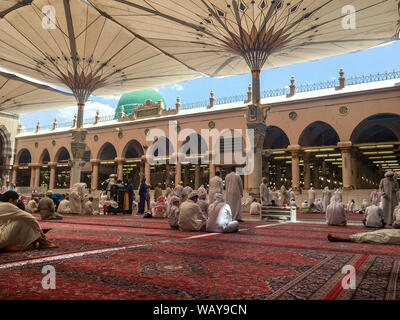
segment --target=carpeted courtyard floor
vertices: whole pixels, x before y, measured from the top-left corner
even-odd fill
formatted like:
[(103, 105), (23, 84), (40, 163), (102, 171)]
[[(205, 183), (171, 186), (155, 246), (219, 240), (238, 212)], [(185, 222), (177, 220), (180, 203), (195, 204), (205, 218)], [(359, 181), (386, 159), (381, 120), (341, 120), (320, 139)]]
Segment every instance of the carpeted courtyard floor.
[[(329, 243), (326, 237), (329, 232), (341, 235), (367, 231), (363, 226), (332, 227), (322, 224), (265, 222), (253, 220), (240, 223), (240, 232), (232, 234), (219, 234), (200, 232), (181, 232), (170, 228), (165, 219), (146, 219), (136, 216), (67, 216), (63, 221), (40, 222), (43, 228), (53, 228), (48, 234), (61, 248), (13, 253), (0, 253), (0, 299), (158, 299), (162, 300), (183, 299), (258, 299), (275, 300), (312, 299), (339, 300), (362, 299), (399, 299), (400, 245), (375, 245), (348, 243)], [(42, 268), (47, 265), (54, 266), (56, 273), (56, 290), (46, 290), (42, 288)], [(341, 269), (346, 265), (352, 265), (356, 270), (356, 289), (344, 290), (341, 285), (344, 275)]]

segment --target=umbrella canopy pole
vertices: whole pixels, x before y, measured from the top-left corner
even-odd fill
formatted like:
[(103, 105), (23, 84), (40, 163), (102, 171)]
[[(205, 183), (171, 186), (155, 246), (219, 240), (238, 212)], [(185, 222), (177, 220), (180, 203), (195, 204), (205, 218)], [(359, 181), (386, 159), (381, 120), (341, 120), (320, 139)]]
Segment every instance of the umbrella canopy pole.
[(78, 103), (78, 108), (77, 125), (77, 130), (78, 130), (82, 129), (83, 125), (83, 121), (84, 109), (85, 104), (83, 103)]
[(253, 104), (258, 106), (260, 103), (260, 71), (259, 69), (257, 70), (252, 70), (252, 102)]

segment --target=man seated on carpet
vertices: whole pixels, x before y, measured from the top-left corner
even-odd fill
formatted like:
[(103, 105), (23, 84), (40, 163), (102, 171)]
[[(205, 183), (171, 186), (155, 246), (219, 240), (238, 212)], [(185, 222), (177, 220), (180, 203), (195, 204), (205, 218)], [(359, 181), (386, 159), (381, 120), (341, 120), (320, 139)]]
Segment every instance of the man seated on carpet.
[(46, 197), (42, 198), (39, 202), (38, 209), (40, 213), (42, 221), (43, 220), (62, 220), (63, 218), (61, 215), (55, 212), (55, 208), (54, 203), (52, 199), (52, 194), (51, 190), (46, 192)]
[(45, 237), (44, 233), (50, 230), (43, 231), (35, 217), (28, 213), (19, 209), (16, 205), (20, 195), (14, 191), (8, 191), (0, 196), (0, 251), (19, 251), (37, 248), (40, 249), (58, 247), (52, 243)]
[(33, 197), (28, 203), (25, 209), (28, 212), (34, 214), (32, 213), (37, 213), (39, 212), (38, 207), (39, 199), (37, 197)]
[(210, 205), (209, 212), (209, 216), (207, 222), (206, 230), (209, 232), (226, 233), (237, 232), (239, 228), (239, 222), (235, 220), (232, 220), (232, 214), (230, 206), (225, 201), (222, 194), (218, 193), (215, 196), (215, 201)]
[(382, 228), (385, 226), (384, 217), (384, 213), (382, 208), (378, 207), (376, 202), (369, 206), (365, 209), (365, 216), (363, 220), (363, 224), (367, 227), (372, 228)]
[(206, 218), (208, 217), (208, 210), (209, 204), (206, 200), (207, 194), (207, 192), (203, 185), (201, 185), (198, 190), (198, 196), (199, 198), (197, 203), (201, 209), (203, 213)]
[(206, 225), (207, 220), (197, 203), (198, 199), (198, 193), (193, 191), (188, 195), (188, 199), (181, 204), (178, 222), (179, 229), (182, 231), (205, 231)]
[(393, 221), (392, 227), (396, 229), (400, 229), (400, 205), (399, 205), (395, 207), (393, 214), (394, 218), (394, 223)]
[(262, 208), (261, 204), (256, 200), (258, 199), (253, 199), (253, 201), (250, 206), (250, 215), (256, 215), (260, 216), (261, 212), (261, 208)]
[(96, 215), (99, 213), (95, 211), (93, 207), (93, 200), (94, 200), (93, 196), (89, 196), (88, 201), (85, 202), (83, 209), (83, 213), (86, 215)]
[(171, 227), (172, 228), (177, 229), (179, 228), (178, 224), (180, 208), (179, 209), (180, 199), (179, 197), (174, 195), (170, 199), (170, 201), (168, 205), (167, 212), (168, 221)]
[(344, 207), (344, 206), (335, 195), (331, 198), (331, 203), (327, 206), (326, 211), (326, 221), (328, 225), (337, 226), (346, 226), (347, 224), (346, 213)]
[(71, 210), (69, 200), (69, 196), (67, 195), (65, 195), (65, 197), (60, 203), (57, 210), (57, 213), (62, 215), (63, 214), (70, 214), (71, 212)]

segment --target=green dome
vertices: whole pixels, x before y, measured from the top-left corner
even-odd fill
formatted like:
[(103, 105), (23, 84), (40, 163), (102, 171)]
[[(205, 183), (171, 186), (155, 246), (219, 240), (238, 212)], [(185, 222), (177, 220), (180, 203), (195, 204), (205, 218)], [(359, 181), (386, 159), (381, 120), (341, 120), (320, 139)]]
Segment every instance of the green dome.
[(163, 103), (164, 107), (166, 107), (166, 103), (164, 99), (156, 90), (152, 89), (146, 89), (144, 90), (131, 92), (123, 94), (119, 100), (115, 113), (115, 119), (119, 119), (119, 114), (121, 110), (121, 106), (123, 106), (125, 115), (133, 113), (135, 104), (142, 105), (147, 100), (151, 100), (154, 102), (158, 102), (160, 99)]

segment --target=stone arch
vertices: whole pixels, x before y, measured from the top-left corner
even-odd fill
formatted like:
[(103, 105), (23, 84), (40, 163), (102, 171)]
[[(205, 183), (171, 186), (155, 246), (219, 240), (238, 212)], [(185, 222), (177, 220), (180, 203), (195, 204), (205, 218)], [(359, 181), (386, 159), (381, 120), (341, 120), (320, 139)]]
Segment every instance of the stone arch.
[(174, 153), (174, 149), (172, 144), (168, 138), (164, 136), (159, 136), (161, 137), (156, 138), (152, 144), (149, 148), (149, 151), (148, 151), (151, 156), (158, 157), (166, 156), (171, 155)]
[(46, 149), (44, 149), (41, 154), (39, 158), (39, 163), (47, 163), (51, 161), (50, 159), (50, 155), (48, 150)]
[(32, 159), (31, 154), (29, 150), (25, 148), (22, 148), (18, 153), (16, 157), (16, 163), (21, 164), (27, 164), (31, 163)]
[(69, 151), (64, 147), (60, 147), (62, 148), (59, 148), (55, 155), (54, 160), (55, 162), (66, 161), (71, 159)]
[(139, 158), (144, 155), (144, 151), (142, 146), (137, 140), (133, 139), (134, 140), (130, 140), (125, 146), (122, 152), (122, 157), (128, 159)]
[(354, 129), (351, 135), (350, 140), (354, 143), (376, 143), (383, 142), (400, 141), (400, 115), (385, 113), (381, 114), (376, 114), (365, 119), (360, 122)]
[(196, 133), (191, 133), (193, 134), (188, 135), (185, 140), (182, 144), (181, 148), (181, 152), (186, 155), (193, 154), (205, 155), (206, 154), (208, 150), (208, 146), (206, 141), (205, 140), (200, 134)]
[(336, 145), (340, 140), (339, 136), (336, 130), (332, 126), (325, 122), (321, 121), (315, 121), (307, 126), (303, 131), (300, 136), (298, 142), (302, 147), (325, 146), (331, 146)]
[(113, 160), (117, 157), (117, 153), (115, 148), (114, 145), (108, 142), (105, 142), (99, 150), (98, 154), (97, 159), (104, 160)]
[(286, 133), (280, 128), (276, 126), (268, 126), (266, 130), (266, 135), (264, 139), (263, 149), (283, 149), (287, 148), (290, 144), (289, 138), (288, 137)]

